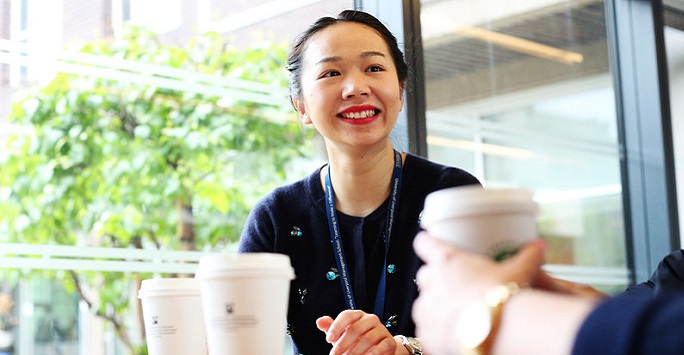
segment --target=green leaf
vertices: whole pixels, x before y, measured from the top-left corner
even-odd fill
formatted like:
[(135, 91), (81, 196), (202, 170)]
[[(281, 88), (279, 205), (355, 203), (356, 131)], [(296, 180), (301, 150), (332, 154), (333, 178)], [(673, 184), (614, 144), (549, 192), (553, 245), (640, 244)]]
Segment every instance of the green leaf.
[(136, 125), (134, 132), (135, 136), (141, 139), (145, 139), (149, 138), (151, 133), (151, 129), (150, 126), (146, 125), (138, 125), (137, 127)]

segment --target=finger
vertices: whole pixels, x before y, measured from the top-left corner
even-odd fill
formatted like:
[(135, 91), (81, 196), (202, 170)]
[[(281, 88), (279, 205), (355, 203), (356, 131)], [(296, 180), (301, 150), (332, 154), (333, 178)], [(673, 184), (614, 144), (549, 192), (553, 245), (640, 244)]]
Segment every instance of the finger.
[(526, 277), (525, 282), (529, 284), (536, 276), (539, 273), (544, 262), (544, 251), (545, 245), (543, 239), (539, 239), (526, 244), (520, 248), (516, 254), (502, 262), (502, 264), (509, 269), (518, 270), (519, 273)]
[(326, 340), (330, 343), (334, 343), (339, 340), (342, 335), (352, 323), (356, 322), (364, 316), (365, 312), (358, 310), (344, 310), (333, 320), (326, 333)]
[(416, 336), (421, 337), (422, 332), (423, 328), (421, 326), (423, 323), (423, 319), (427, 313), (427, 310), (424, 310), (426, 302), (426, 296), (421, 294), (414, 301), (411, 311), (411, 316), (416, 326)]
[(460, 250), (452, 245), (444, 242), (431, 236), (425, 231), (421, 231), (416, 236), (413, 243), (414, 249), (418, 256), (427, 263), (446, 260), (460, 252)]
[(582, 284), (576, 284), (579, 286), (574, 290), (574, 294), (582, 297), (599, 300), (606, 298), (609, 295), (600, 291), (588, 285)]
[(607, 297), (606, 294), (588, 285), (577, 283), (571, 281), (555, 278), (545, 273), (539, 276), (539, 287), (554, 292), (566, 294), (593, 299), (601, 299)]
[(543, 270), (536, 275), (533, 281), (532, 287), (544, 290), (551, 291), (557, 291), (554, 286), (556, 280)]
[(545, 241), (541, 237), (530, 242), (526, 243), (520, 247), (517, 253), (510, 258), (505, 261), (519, 259), (524, 259), (529, 263), (533, 265), (542, 265), (544, 261)]
[(364, 314), (364, 316), (357, 321), (349, 325), (346, 330), (334, 345), (334, 354), (370, 354), (372, 348), (379, 347), (376, 349), (385, 349), (389, 344), (388, 339), (392, 339), (392, 344), (396, 344), (392, 336), (384, 325), (380, 321), (378, 317), (373, 314)]
[(429, 286), (429, 277), (430, 273), (427, 264), (425, 264), (419, 268), (416, 274), (416, 283), (418, 287), (419, 291), (421, 287), (424, 287)]
[(440, 280), (440, 268), (444, 267), (444, 265), (424, 264), (418, 270), (416, 274), (416, 284), (419, 292), (423, 289), (430, 288), (433, 284), (435, 280)]
[(332, 317), (326, 316), (324, 316), (319, 318), (316, 320), (316, 324), (317, 328), (326, 334), (328, 330), (333, 321)]

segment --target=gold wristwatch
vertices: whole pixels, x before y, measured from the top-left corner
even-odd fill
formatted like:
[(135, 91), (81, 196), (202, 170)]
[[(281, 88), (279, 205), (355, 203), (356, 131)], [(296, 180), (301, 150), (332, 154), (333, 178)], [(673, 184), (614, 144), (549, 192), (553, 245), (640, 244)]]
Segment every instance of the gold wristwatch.
[(421, 345), (416, 339), (412, 337), (408, 337), (401, 335), (397, 335), (402, 341), (402, 343), (411, 355), (421, 355), (423, 354), (423, 350)]
[(465, 306), (456, 324), (455, 335), (461, 350), (461, 355), (485, 355), (489, 354), (493, 342), (500, 323), (504, 304), (520, 289), (517, 283), (511, 282), (506, 284), (497, 286), (489, 290), (485, 295), (484, 300), (471, 303)]

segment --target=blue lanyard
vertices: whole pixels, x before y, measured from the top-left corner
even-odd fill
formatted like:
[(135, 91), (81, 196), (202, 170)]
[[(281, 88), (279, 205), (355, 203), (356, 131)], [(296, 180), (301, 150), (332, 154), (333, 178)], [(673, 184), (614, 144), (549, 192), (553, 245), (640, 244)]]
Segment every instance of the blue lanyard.
[[(331, 239), (338, 269), (340, 276), (340, 280), (348, 309), (356, 309), (352, 287), (340, 234), (333, 189), (330, 177), (330, 166), (328, 166), (328, 170), (325, 176), (325, 191), (327, 206), (326, 212), (328, 219)], [(395, 150), (395, 161), (392, 178), (389, 204), (387, 214), (386, 230), (384, 235), (385, 251), (383, 268), (378, 286), (374, 309), (374, 313), (382, 320), (383, 318), (386, 288), (387, 258), (389, 250), (390, 238), (400, 194), (402, 173), (402, 157), (400, 153)]]

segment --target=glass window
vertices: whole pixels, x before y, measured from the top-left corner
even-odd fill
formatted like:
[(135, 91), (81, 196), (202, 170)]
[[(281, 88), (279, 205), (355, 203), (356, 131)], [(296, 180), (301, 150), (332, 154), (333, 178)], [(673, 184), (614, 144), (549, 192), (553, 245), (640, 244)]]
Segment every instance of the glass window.
[(289, 102), (286, 87), (285, 55), (288, 43), (307, 25), (323, 15), (333, 16), (355, 4), (350, 0), (308, 0), (304, 1), (132, 0), (95, 1), (83, 0), (0, 0), (0, 211), (0, 268), (0, 295), (12, 295), (12, 306), (0, 309), (0, 316), (15, 317), (16, 323), (6, 328), (15, 354), (139, 354), (145, 345), (136, 293), (141, 278), (190, 273), (202, 252), (232, 251), (252, 204), (275, 186), (307, 175), (322, 158), (310, 131), (299, 124)]
[(495, 0), (477, 1), (431, 1), (423, 0), (421, 18), (425, 57), (428, 155), (430, 159), (465, 168), (479, 177), (486, 187), (520, 186), (532, 189), (540, 206), (539, 225), (541, 235), (548, 242), (547, 268), (558, 276), (593, 285), (607, 292), (622, 290), (628, 282), (627, 275), (615, 104), (609, 61), (603, 1), (581, 1), (545, 0), (517, 2)]
[[(664, 16), (665, 24), (664, 33), (668, 67), (671, 117), (672, 123), (674, 148), (675, 152), (675, 163), (678, 197), (680, 229), (680, 237), (684, 238), (684, 211), (684, 159), (684, 144), (681, 143), (684, 139), (684, 102), (679, 98), (684, 89), (684, 2), (675, 0), (669, 1), (664, 1)], [(684, 246), (684, 239), (680, 242)]]

